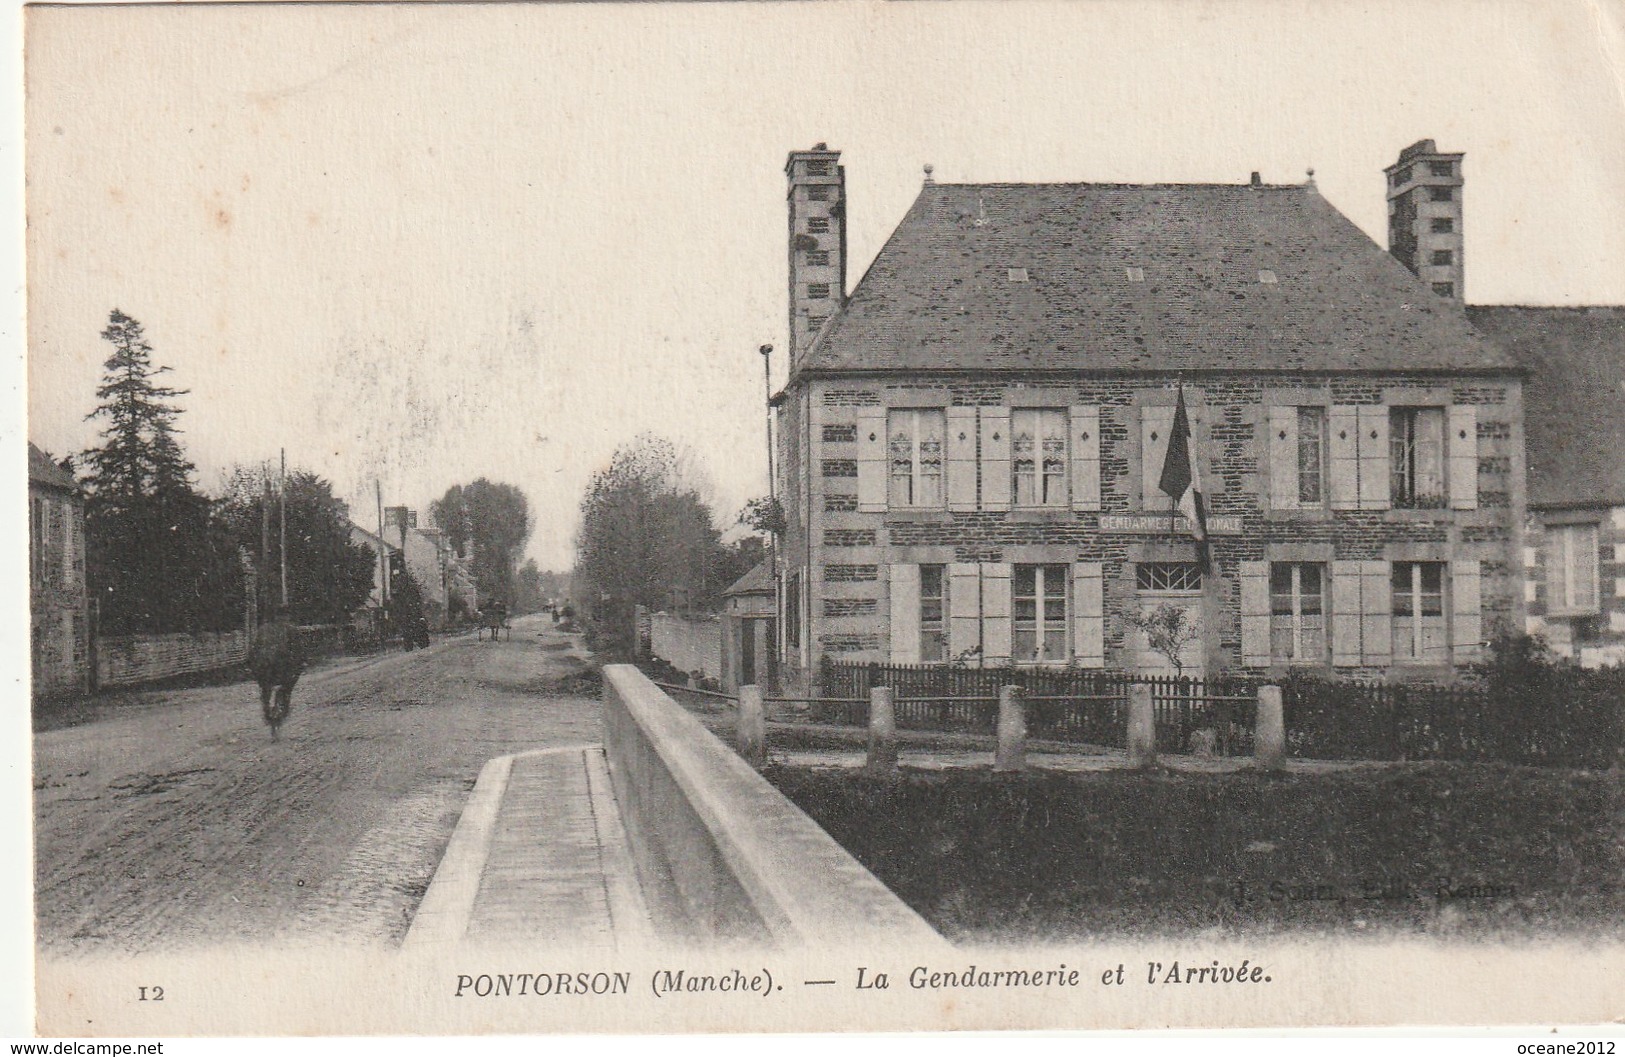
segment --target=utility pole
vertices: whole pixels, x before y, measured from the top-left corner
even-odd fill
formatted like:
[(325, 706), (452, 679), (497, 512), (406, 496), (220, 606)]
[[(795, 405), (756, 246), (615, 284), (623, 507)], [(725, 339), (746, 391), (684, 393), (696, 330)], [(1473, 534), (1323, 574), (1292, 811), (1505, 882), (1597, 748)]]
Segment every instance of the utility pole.
[(770, 500), (776, 498), (776, 491), (774, 467), (772, 397), (771, 372), (771, 354), (774, 347), (770, 344), (760, 345), (759, 351), (763, 358), (766, 405), (766, 417), (767, 463), (769, 491)]
[(384, 535), (384, 522), (380, 480), (375, 479), (375, 489), (377, 504), (380, 574), (380, 596), (381, 610), (387, 613), (390, 592), (389, 575), (389, 567), (387, 557), (387, 542)]
[[(262, 462), (261, 537), (261, 560), (259, 566), (259, 579), (256, 585), (257, 603), (268, 604), (271, 594), (269, 576), (271, 487), (269, 480), (268, 462)], [(259, 614), (260, 619), (264, 619), (264, 614)]]
[(285, 449), (280, 449), (281, 464), (279, 490), (279, 535), (281, 594), (281, 602), (284, 607), (288, 605), (286, 513), (286, 464)]
[[(770, 517), (777, 508), (773, 440), (773, 420), (771, 366), (772, 345), (765, 343), (758, 348), (764, 362), (765, 415), (767, 450), (767, 469), (769, 489), (769, 511)], [(780, 652), (786, 618), (783, 609), (776, 555), (777, 533), (769, 528), (767, 557), (770, 579), (773, 586), (775, 621), (772, 629), (774, 641), (767, 647), (776, 657)]]

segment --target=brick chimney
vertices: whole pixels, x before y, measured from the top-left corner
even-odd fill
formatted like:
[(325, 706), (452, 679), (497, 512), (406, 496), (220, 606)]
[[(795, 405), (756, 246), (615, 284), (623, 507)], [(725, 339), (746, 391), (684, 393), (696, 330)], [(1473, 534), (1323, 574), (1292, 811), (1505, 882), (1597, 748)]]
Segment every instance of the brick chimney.
[(1389, 223), (1389, 252), (1428, 284), (1436, 294), (1460, 303), (1464, 302), (1463, 203), (1462, 153), (1439, 152), (1432, 139), (1423, 139), (1402, 150), (1396, 163), (1386, 168)]
[(846, 269), (846, 212), (843, 168), (839, 163), (840, 154), (821, 143), (808, 150), (790, 152), (786, 165), (789, 240), (788, 251), (789, 356), (792, 367), (812, 343), (819, 330), (844, 301)]

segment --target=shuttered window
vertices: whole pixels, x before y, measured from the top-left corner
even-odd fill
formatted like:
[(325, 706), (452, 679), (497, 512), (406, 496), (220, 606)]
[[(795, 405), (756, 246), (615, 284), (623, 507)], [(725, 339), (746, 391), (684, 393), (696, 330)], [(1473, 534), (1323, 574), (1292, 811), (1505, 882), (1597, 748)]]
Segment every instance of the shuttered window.
[(893, 409), (888, 416), (889, 503), (891, 507), (941, 507), (944, 501), (945, 419), (942, 409)]
[(1325, 660), (1328, 652), (1325, 566), (1319, 563), (1277, 563), (1272, 564), (1270, 572), (1270, 657), (1276, 663), (1318, 663)]
[(1068, 504), (1067, 412), (1059, 409), (1018, 409), (1011, 412), (1011, 458), (1014, 504), (1018, 507), (1060, 507)]
[(1556, 526), (1548, 529), (1549, 546), (1547, 572), (1548, 610), (1551, 615), (1584, 615), (1598, 613), (1598, 527), (1595, 523)]
[(1393, 506), (1402, 508), (1425, 509), (1439, 508), (1445, 506), (1444, 413), (1443, 408), (1396, 407), (1391, 409), (1389, 426), (1390, 450), (1391, 497)]
[(1445, 562), (1395, 562), (1392, 567), (1393, 655), (1395, 661), (1432, 663), (1447, 663), (1449, 659), (1449, 641), (1444, 596)]
[(919, 626), (920, 642), (919, 659), (924, 662), (941, 662), (947, 660), (947, 601), (948, 579), (945, 565), (920, 565), (919, 570)]
[(1018, 565), (1014, 567), (1011, 590), (1013, 618), (1012, 659), (1017, 663), (1042, 663), (1064, 661), (1068, 658), (1067, 590), (1068, 566), (1056, 564)]

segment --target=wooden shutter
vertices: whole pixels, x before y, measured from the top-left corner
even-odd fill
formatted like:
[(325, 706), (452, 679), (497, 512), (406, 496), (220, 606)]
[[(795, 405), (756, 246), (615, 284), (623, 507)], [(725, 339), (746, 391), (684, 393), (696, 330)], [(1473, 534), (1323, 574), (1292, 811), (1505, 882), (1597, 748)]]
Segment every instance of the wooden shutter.
[(858, 510), (866, 512), (884, 512), (887, 508), (887, 413), (885, 408), (858, 408), (857, 419), (858, 441)]
[(1092, 406), (1074, 406), (1070, 408), (1071, 496), (1073, 509), (1080, 511), (1098, 511), (1101, 507), (1099, 420), (1099, 409)]
[(1387, 406), (1363, 405), (1358, 408), (1359, 508), (1363, 510), (1383, 510), (1390, 506), (1391, 486), (1390, 477), (1389, 414)]
[(1451, 582), (1451, 627), (1452, 661), (1458, 664), (1478, 659), (1482, 637), (1481, 594), (1481, 565), (1479, 559), (1457, 559), (1450, 562)]
[(1262, 449), (1267, 456), (1271, 503), (1275, 509), (1295, 509), (1299, 507), (1299, 466), (1298, 409), (1294, 406), (1271, 406), (1268, 412), (1267, 428), (1268, 432), (1267, 443)]
[(1073, 652), (1075, 661), (1080, 667), (1101, 668), (1105, 666), (1104, 645), (1104, 610), (1103, 567), (1099, 562), (1079, 562), (1072, 566), (1072, 578)]
[(1012, 566), (1007, 563), (986, 563), (981, 566), (982, 593), (983, 643), (987, 663), (991, 665), (1004, 665), (1010, 662), (1012, 650), (1012, 603), (1011, 588)]
[(1358, 666), (1361, 662), (1361, 563), (1356, 561), (1334, 561), (1330, 563), (1331, 583), (1331, 628), (1333, 664), (1337, 666)]
[(958, 511), (975, 511), (977, 495), (976, 436), (976, 409), (972, 407), (949, 407), (946, 412), (947, 486), (948, 509)]
[(979, 648), (981, 641), (980, 579), (977, 565), (970, 563), (953, 563), (948, 566), (949, 648), (950, 660)]
[(1270, 563), (1263, 561), (1241, 561), (1239, 574), (1240, 586), (1241, 636), (1242, 664), (1248, 667), (1264, 667), (1272, 663), (1271, 636)]
[(893, 664), (915, 664), (920, 662), (921, 635), (920, 626), (920, 573), (918, 564), (895, 563), (889, 566), (890, 616), (890, 659)]
[(1363, 663), (1369, 666), (1388, 667), (1392, 662), (1392, 611), (1391, 566), (1387, 561), (1379, 560), (1360, 561), (1361, 595), (1361, 652)]
[(1008, 510), (1011, 503), (1011, 477), (1010, 412), (1008, 408), (984, 408), (981, 412), (982, 494), (983, 508), (991, 510)]
[(1328, 416), (1328, 435), (1330, 487), (1330, 505), (1332, 509), (1359, 509), (1359, 473), (1358, 444), (1359, 424), (1356, 409), (1351, 406), (1332, 406)]
[(1159, 484), (1166, 457), (1175, 408), (1171, 406), (1146, 406), (1141, 408), (1141, 459), (1142, 499), (1145, 510), (1156, 511), (1168, 509), (1174, 500), (1160, 490)]
[(1477, 408), (1470, 405), (1451, 405), (1447, 412), (1448, 488), (1452, 509), (1477, 509), (1478, 503)]

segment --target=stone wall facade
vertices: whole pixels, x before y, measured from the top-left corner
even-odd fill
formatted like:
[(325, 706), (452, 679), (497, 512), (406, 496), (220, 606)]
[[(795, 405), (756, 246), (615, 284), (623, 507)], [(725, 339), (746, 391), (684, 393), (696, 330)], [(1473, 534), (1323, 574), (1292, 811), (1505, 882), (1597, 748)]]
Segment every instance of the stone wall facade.
[(1587, 508), (1532, 511), (1524, 551), (1526, 601), (1528, 606), (1527, 632), (1544, 637), (1555, 652), (1591, 668), (1625, 663), (1625, 506), (1603, 506)]
[(136, 685), (177, 676), (214, 671), (245, 664), (251, 644), (250, 634), (242, 629), (231, 632), (107, 637), (97, 642), (98, 685), (103, 688)]
[[(790, 388), (779, 410), (782, 491), (789, 525), (781, 552), (785, 663), (806, 672), (823, 656), (842, 661), (913, 662), (912, 622), (900, 647), (893, 623), (919, 611), (917, 568), (935, 567), (947, 582), (943, 637), (972, 663), (1026, 662), (1011, 648), (1011, 577), (1032, 566), (1065, 568), (1065, 656), (1052, 648), (1041, 662), (1125, 669), (1145, 666), (1145, 648), (1130, 623), (1146, 606), (1147, 578), (1197, 561), (1194, 537), (1156, 487), (1177, 390), (1182, 383), (1210, 517), (1211, 567), (1198, 586), (1177, 583), (1169, 594), (1199, 617), (1201, 636), (1192, 658), (1203, 672), (1318, 667), (1348, 675), (1422, 674), (1437, 677), (1479, 657), (1478, 645), (1500, 627), (1523, 628), (1524, 453), (1520, 381), (1514, 376), (1257, 374), (1180, 378), (1152, 374), (898, 377), (804, 379)], [(1010, 485), (1012, 413), (1032, 410), (1067, 423), (1065, 498), (1059, 504), (1021, 506)], [(889, 494), (888, 411), (927, 410), (944, 429), (939, 499), (905, 508)], [(1314, 564), (1322, 570), (1323, 645), (1285, 662), (1271, 647), (1271, 570), (1283, 564)], [(1444, 424), (1443, 494), (1400, 502), (1391, 496), (1395, 425), (1413, 408), (1426, 409)], [(1286, 412), (1319, 407), (1323, 422), (1320, 502), (1277, 500), (1294, 468), (1280, 466)], [(1394, 584), (1414, 574), (1418, 604), (1442, 609), (1442, 641), (1395, 620)]]
[(713, 679), (720, 678), (722, 666), (722, 632), (719, 618), (713, 616), (693, 619), (666, 613), (655, 613), (650, 616), (650, 653), (681, 671)]

